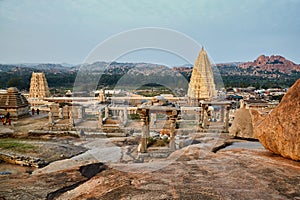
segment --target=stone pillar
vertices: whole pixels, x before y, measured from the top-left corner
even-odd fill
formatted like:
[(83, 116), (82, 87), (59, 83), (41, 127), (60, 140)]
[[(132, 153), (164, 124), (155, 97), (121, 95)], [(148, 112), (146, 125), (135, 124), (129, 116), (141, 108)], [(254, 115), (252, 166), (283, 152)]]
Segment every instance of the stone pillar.
[(84, 107), (80, 106), (78, 108), (78, 119), (82, 119), (83, 117), (83, 108)]
[(98, 98), (100, 102), (101, 103), (105, 102), (105, 93), (103, 89), (102, 88), (99, 92), (99, 94)]
[(49, 125), (53, 126), (55, 123), (53, 113), (50, 111), (48, 114), (48, 119)]
[(103, 124), (102, 110), (103, 109), (99, 109), (98, 114), (98, 127), (102, 128)]
[(207, 129), (209, 126), (208, 115), (206, 110), (205, 109), (204, 113), (202, 125), (202, 128)]
[(123, 125), (126, 126), (128, 122), (128, 112), (127, 107), (125, 107), (123, 113), (124, 117), (123, 115)]
[(120, 122), (123, 122), (124, 118), (123, 117), (124, 115), (123, 110), (119, 110), (118, 113), (118, 117), (119, 115)]
[(58, 113), (59, 120), (60, 119), (64, 119), (63, 114), (63, 108), (59, 108)]
[(208, 112), (207, 114), (208, 109), (208, 105), (202, 104), (201, 116), (202, 118), (201, 123), (202, 121), (201, 125), (202, 123), (202, 128), (207, 129), (209, 125), (208, 116)]
[(75, 127), (75, 124), (72, 111), (69, 111), (69, 125), (73, 127), (74, 125)]
[(220, 111), (221, 112), (220, 115), (220, 120), (223, 124), (224, 122), (224, 106), (221, 106)]
[(227, 132), (228, 132), (229, 126), (229, 119), (230, 105), (227, 105), (226, 108), (226, 114), (225, 118), (224, 131)]
[(195, 112), (196, 114), (195, 115), (196, 121), (198, 125), (201, 123), (201, 113), (199, 109), (196, 109)]
[(109, 116), (109, 112), (108, 107), (105, 107), (105, 118), (107, 119)]
[(70, 117), (69, 113), (70, 115), (69, 106), (67, 105), (63, 107), (63, 116), (67, 118), (71, 118)]
[(205, 104), (201, 104), (200, 120), (201, 126), (202, 128), (203, 126), (204, 117), (205, 109)]
[(59, 115), (59, 104), (55, 104), (57, 103), (53, 104), (50, 106), (50, 109), (54, 117), (59, 117), (58, 113)]
[(176, 121), (177, 111), (173, 110), (175, 111), (172, 111), (172, 117), (171, 115), (169, 119), (170, 121), (170, 144), (169, 142), (170, 151), (175, 151), (175, 127)]
[(147, 110), (146, 119), (146, 136), (147, 138), (150, 137), (150, 132), (149, 119), (149, 110)]
[(151, 113), (150, 116), (150, 126), (154, 126), (156, 123), (157, 114), (155, 113)]
[(246, 105), (243, 99), (242, 98), (239, 102), (240, 104), (240, 108), (246, 108)]
[(142, 134), (140, 143), (140, 147), (139, 149), (140, 153), (146, 153), (147, 151), (147, 138), (149, 135), (149, 123), (148, 118), (149, 110), (147, 109), (143, 109), (141, 113), (142, 129)]

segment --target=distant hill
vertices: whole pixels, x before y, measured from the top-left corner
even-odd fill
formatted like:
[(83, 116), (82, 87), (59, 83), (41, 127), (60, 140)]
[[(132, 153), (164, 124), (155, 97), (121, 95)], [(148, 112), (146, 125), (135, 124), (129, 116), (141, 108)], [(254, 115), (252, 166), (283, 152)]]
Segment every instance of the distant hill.
[(259, 72), (259, 71), (270, 72), (278, 72), (286, 74), (291, 74), (293, 71), (300, 72), (300, 65), (296, 64), (291, 61), (288, 60), (282, 56), (278, 55), (274, 55), (268, 56), (262, 55), (252, 62), (247, 62), (239, 64), (237, 65), (241, 68), (245, 69), (252, 68)]
[[(108, 87), (113, 88), (120, 80), (125, 85), (135, 85), (146, 84), (150, 81), (157, 80), (157, 82), (162, 82), (175, 83), (171, 85), (175, 87), (186, 87), (186, 81), (190, 79), (192, 72), (193, 66), (190, 64), (176, 66), (171, 69), (163, 65), (148, 63), (137, 63), (99, 62), (101, 61), (90, 64), (71, 65), (69, 64), (37, 63), (13, 64), (0, 64), (0, 88), (15, 86), (21, 89), (29, 90), (31, 72), (44, 72), (48, 81), (49, 87), (54, 88), (72, 88), (79, 70), (83, 70), (87, 79), (92, 81), (101, 75), (101, 78), (98, 83), (98, 87)], [(263, 87), (288, 87), (294, 83), (300, 76), (300, 66), (288, 60), (281, 56), (268, 56), (262, 55), (252, 62), (239, 62), (221, 63), (217, 64), (213, 67), (213, 71), (221, 74), (225, 87), (242, 87), (253, 86), (258, 88)], [(178, 81), (178, 72), (185, 76), (185, 80)]]
[[(225, 87), (244, 87), (253, 86), (257, 88), (283, 87), (281, 88), (289, 87), (298, 79), (300, 78), (300, 65), (294, 63), (288, 60), (281, 56), (268, 56), (262, 55), (252, 62), (238, 62), (220, 63), (215, 65), (222, 77)], [(192, 73), (192, 67), (183, 65), (183, 66), (174, 67), (173, 70), (182, 73), (188, 80)]]

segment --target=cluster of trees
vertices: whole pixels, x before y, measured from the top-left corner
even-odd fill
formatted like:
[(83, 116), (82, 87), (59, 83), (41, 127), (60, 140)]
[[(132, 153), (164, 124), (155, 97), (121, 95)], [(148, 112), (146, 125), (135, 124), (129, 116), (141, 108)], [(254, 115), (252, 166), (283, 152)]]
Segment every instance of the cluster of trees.
[[(226, 70), (222, 69), (221, 71), (220, 69), (221, 76), (215, 76), (215, 82), (221, 83), (220, 82), (222, 81), (224, 85), (225, 88), (239, 87), (244, 88), (251, 86), (257, 88), (257, 89), (264, 88), (264, 89), (271, 88), (287, 88), (293, 85), (300, 77), (300, 73), (295, 71), (292, 72), (292, 74), (286, 74), (280, 73), (278, 72), (279, 77), (275, 78), (271, 77), (267, 78), (261, 76), (249, 75), (240, 75), (227, 73), (229, 72), (229, 68), (233, 69), (232, 67), (228, 67)], [(191, 76), (191, 73), (187, 72), (179, 72), (188, 80), (189, 80)]]
[(31, 74), (16, 74), (5, 72), (0, 72), (0, 88), (16, 87), (21, 90), (27, 90), (29, 89), (30, 81)]
[[(30, 85), (30, 81), (32, 73), (32, 72), (25, 73), (21, 73), (15, 72), (17, 73), (7, 72), (0, 72), (0, 88), (3, 88), (16, 87), (20, 90), (29, 90)], [(61, 73), (57, 74), (51, 73), (46, 73), (46, 77), (49, 87), (53, 88), (57, 88), (62, 87), (69, 88), (73, 87), (74, 82), (76, 77), (76, 73)]]
[[(191, 71), (183, 72), (185, 71), (179, 72), (183, 75), (182, 77), (169, 73), (161, 73), (161, 71), (150, 75), (145, 75), (142, 73), (131, 74), (126, 72), (133, 67), (131, 66), (124, 66), (120, 69), (116, 66), (111, 70), (103, 73), (93, 72), (87, 72), (87, 74), (81, 74), (83, 82), (81, 89), (89, 88), (89, 84), (95, 84), (97, 81), (96, 88), (114, 88), (115, 86), (122, 87), (139, 87), (153, 83), (159, 83), (159, 84), (167, 87), (172, 90), (176, 88), (181, 88), (186, 91), (191, 75)], [(300, 78), (300, 73), (295, 71), (288, 75), (280, 73), (280, 76), (276, 78), (271, 77), (265, 78), (261, 76), (249, 75), (238, 75), (229, 70), (238, 70), (237, 67), (231, 66), (229, 67), (224, 67), (220, 68), (221, 76), (215, 76), (217, 77), (215, 81), (224, 83), (224, 87), (228, 88), (237, 87), (247, 87), (252, 86), (258, 88), (283, 88), (290, 87), (296, 80)], [(11, 66), (2, 65), (0, 69), (0, 88), (16, 87), (21, 90), (29, 90), (30, 84), (30, 80), (33, 69), (25, 68), (14, 68)], [(77, 70), (63, 70), (59, 72), (54, 72), (49, 70), (45, 72), (49, 87), (56, 89), (60, 88), (69, 89), (73, 88), (77, 74)], [(41, 71), (43, 70), (35, 70), (35, 72)]]
[(274, 78), (266, 78), (258, 76), (246, 76), (238, 75), (226, 76), (222, 76), (223, 81), (226, 88), (238, 87), (245, 88), (250, 86), (254, 87), (258, 89), (263, 88), (263, 89), (272, 88), (287, 88), (291, 86), (300, 78), (300, 74), (296, 75), (293, 75), (284, 77)]

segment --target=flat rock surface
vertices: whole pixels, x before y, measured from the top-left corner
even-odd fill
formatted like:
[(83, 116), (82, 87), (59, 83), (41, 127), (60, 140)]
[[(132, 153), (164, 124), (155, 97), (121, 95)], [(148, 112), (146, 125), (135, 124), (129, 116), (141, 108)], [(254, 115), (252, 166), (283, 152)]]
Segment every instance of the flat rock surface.
[[(72, 157), (76, 155), (80, 154), (86, 151), (87, 149), (81, 146), (77, 146), (73, 144), (70, 142), (62, 140), (58, 141), (52, 140), (42, 141), (44, 140), (37, 140), (11, 139), (12, 141), (17, 142), (21, 144), (33, 145), (33, 148), (23, 149), (19, 150), (18, 148), (10, 148), (6, 149), (0, 147), (0, 154), (9, 155), (21, 156), (38, 158), (43, 160), (49, 163), (54, 161)], [(0, 139), (0, 141), (6, 139)]]
[[(216, 154), (201, 148), (201, 144), (196, 144), (180, 150), (175, 151), (169, 158), (175, 157), (178, 159), (171, 161), (167, 159), (150, 161), (147, 163), (136, 163), (132, 164), (122, 163), (108, 163), (105, 170), (95, 174), (95, 176), (87, 178), (80, 173), (80, 166), (76, 165), (67, 167), (67, 161), (74, 162), (74, 159), (64, 160), (66, 167), (54, 171), (46, 170), (41, 173), (35, 173), (31, 175), (0, 175), (0, 197), (7, 199), (18, 199), (18, 197), (25, 199), (43, 199), (55, 196), (56, 199), (252, 199), (300, 199), (300, 163), (274, 155), (262, 148), (255, 149), (237, 148), (219, 150)], [(149, 172), (148, 167), (154, 166), (164, 162), (166, 165), (156, 171)], [(94, 165), (90, 170), (96, 169)], [(100, 162), (97, 159), (93, 162)]]

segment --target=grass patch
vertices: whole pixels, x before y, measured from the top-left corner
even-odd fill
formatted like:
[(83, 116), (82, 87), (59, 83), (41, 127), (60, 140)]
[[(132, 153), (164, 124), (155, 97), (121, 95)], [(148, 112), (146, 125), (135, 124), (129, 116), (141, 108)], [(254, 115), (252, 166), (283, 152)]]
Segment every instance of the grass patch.
[(18, 151), (23, 152), (27, 150), (29, 150), (37, 148), (36, 146), (19, 141), (21, 140), (13, 139), (1, 139), (0, 142), (0, 149), (14, 150)]
[(132, 120), (140, 120), (141, 119), (139, 114), (129, 114), (129, 118)]
[(167, 139), (162, 139), (158, 138), (160, 139), (156, 139), (154, 138), (151, 137), (147, 138), (147, 147), (163, 147), (168, 145), (170, 141)]

